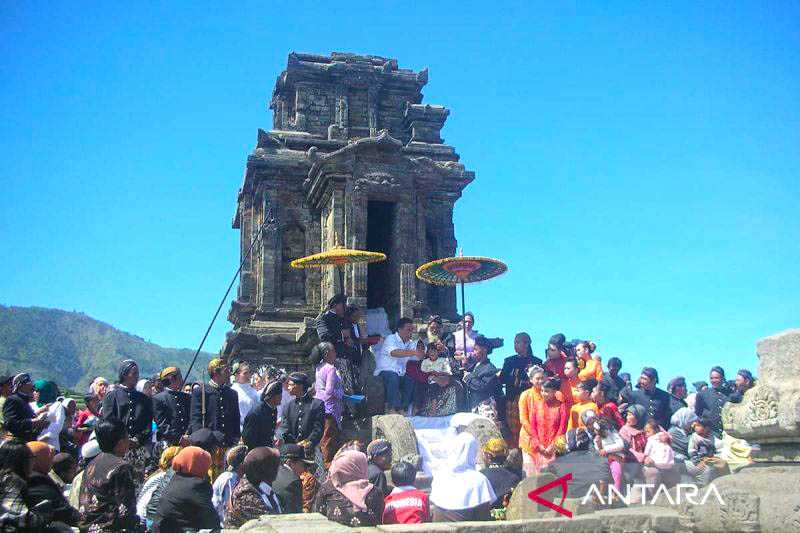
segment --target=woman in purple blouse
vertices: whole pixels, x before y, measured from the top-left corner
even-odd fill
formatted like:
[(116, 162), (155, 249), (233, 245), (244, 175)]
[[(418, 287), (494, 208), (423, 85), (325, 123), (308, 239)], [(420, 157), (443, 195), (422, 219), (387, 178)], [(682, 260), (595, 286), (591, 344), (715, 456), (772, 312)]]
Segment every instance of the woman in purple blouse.
[(337, 356), (335, 346), (328, 342), (321, 342), (311, 351), (311, 361), (316, 366), (315, 377), (315, 398), (323, 402), (325, 409), (324, 431), (320, 443), (320, 450), (325, 467), (328, 468), (339, 446), (339, 428), (342, 419), (344, 390), (342, 382), (334, 365)]

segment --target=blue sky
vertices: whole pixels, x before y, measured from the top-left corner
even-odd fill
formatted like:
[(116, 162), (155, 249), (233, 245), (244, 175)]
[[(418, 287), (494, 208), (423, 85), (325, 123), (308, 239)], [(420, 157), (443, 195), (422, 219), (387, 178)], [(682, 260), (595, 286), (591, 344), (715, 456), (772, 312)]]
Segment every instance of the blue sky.
[[(0, 6), (0, 292), (0, 303), (76, 309), (162, 345), (195, 348), (238, 262), (238, 235), (229, 227), (247, 155), (254, 147), (257, 129), (272, 125), (266, 102), (289, 52), (351, 51), (397, 58), (402, 68), (431, 69), (425, 100), (452, 109), (442, 135), (477, 177), (456, 206), (456, 232), (465, 253), (500, 257), (511, 266), (506, 276), (468, 288), (468, 307), (476, 312), (478, 330), (511, 340), (517, 331), (529, 330), (539, 352), (552, 332), (594, 339), (602, 356), (620, 355), (627, 371), (652, 363), (661, 370), (662, 382), (677, 374), (701, 379), (712, 364), (756, 368), (755, 340), (800, 324), (800, 184), (800, 5), (796, 2), (641, 3), (449, 3), (352, 2), (335, 4), (292, 2), (237, 3), (235, 8), (193, 3), (136, 4), (15, 2)], [(222, 316), (205, 349), (217, 350), (229, 325)]]

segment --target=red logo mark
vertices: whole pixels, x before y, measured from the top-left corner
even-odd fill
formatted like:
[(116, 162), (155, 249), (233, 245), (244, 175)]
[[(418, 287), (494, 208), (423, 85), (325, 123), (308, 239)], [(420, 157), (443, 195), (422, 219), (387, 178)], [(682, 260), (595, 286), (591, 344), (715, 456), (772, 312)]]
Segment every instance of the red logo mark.
[[(572, 474), (569, 473), (528, 493), (528, 497), (534, 502), (540, 504), (565, 516), (572, 519), (573, 513), (562, 506), (567, 496), (567, 491), (568, 489), (567, 482), (572, 480)], [(558, 505), (540, 496), (540, 494), (549, 490), (556, 486), (560, 486), (562, 490), (562, 495), (560, 503)]]

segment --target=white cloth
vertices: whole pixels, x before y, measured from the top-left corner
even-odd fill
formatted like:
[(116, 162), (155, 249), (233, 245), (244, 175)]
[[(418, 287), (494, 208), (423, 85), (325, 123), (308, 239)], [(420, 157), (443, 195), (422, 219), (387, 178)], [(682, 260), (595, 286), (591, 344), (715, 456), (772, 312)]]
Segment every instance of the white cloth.
[(405, 376), (406, 364), (411, 359), (417, 360), (417, 356), (399, 357), (393, 357), (389, 354), (395, 350), (414, 350), (417, 342), (410, 339), (406, 342), (402, 340), (398, 334), (394, 333), (384, 339), (376, 353), (376, 367), (373, 374), (377, 376), (383, 371), (388, 371), (393, 372), (400, 376)]
[(368, 336), (379, 335), (385, 338), (392, 334), (389, 326), (387, 313), (384, 308), (380, 307), (379, 308), (367, 309), (365, 315), (366, 329), (366, 333)]
[(47, 443), (55, 449), (55, 453), (60, 453), (60, 448), (59, 435), (63, 428), (66, 418), (66, 410), (60, 401), (55, 401), (49, 408), (47, 412), (47, 419), (49, 423), (47, 427), (39, 434), (38, 440)]
[[(260, 495), (262, 499), (268, 509), (274, 511), (274, 514), (282, 514), (279, 498), (273, 490), (271, 486), (264, 482), (261, 482), (258, 487)], [(277, 506), (277, 510), (275, 508), (270, 500), (271, 497)]]
[(239, 477), (236, 472), (226, 471), (219, 475), (212, 485), (212, 503), (219, 517), (222, 524), (225, 519), (225, 509), (227, 504), (230, 499), (233, 489), (238, 481)]
[(454, 440), (449, 465), (434, 472), (430, 495), (430, 502), (442, 509), (449, 510), (460, 510), (471, 509), (496, 500), (496, 495), (488, 479), (476, 469), (477, 465), (478, 442), (470, 433), (462, 432)]
[(409, 421), (414, 429), (422, 462), (422, 471), (430, 477), (434, 471), (447, 467), (459, 426), (467, 426), (474, 420), (483, 417), (474, 413), (464, 412), (444, 417), (408, 417)]
[(260, 400), (258, 393), (252, 385), (248, 383), (243, 384), (237, 383), (232, 384), (231, 389), (237, 393), (240, 416), (240, 430), (243, 429), (244, 418), (249, 414), (251, 410), (257, 406)]
[(285, 387), (282, 387), (281, 396), (281, 401), (277, 408), (277, 423), (280, 424), (283, 418), (283, 414), (288, 406), (294, 398), (286, 389)]

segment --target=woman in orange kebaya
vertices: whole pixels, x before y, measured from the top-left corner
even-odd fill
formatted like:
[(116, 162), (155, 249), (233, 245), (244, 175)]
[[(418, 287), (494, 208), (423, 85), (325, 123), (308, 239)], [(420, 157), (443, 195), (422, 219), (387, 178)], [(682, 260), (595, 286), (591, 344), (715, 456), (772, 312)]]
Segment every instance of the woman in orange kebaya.
[(600, 357), (593, 355), (595, 351), (596, 347), (595, 343), (591, 341), (582, 341), (576, 345), (575, 353), (580, 365), (584, 367), (579, 370), (578, 377), (579, 381), (585, 381), (589, 379), (594, 379), (598, 382), (602, 382), (603, 376), (602, 363)]
[(544, 381), (541, 387), (541, 399), (535, 400), (527, 418), (530, 424), (529, 436), (523, 456), (523, 466), (526, 472), (537, 472), (554, 460), (556, 456), (554, 444), (557, 437), (565, 433), (568, 419), (569, 412), (565, 404), (557, 398), (557, 393), (561, 386), (560, 379), (555, 376)]
[(526, 462), (525, 458), (530, 449), (530, 438), (531, 426), (530, 419), (534, 411), (535, 402), (542, 400), (541, 391), (542, 384), (545, 380), (545, 371), (541, 366), (535, 365), (527, 370), (528, 379), (531, 383), (531, 387), (522, 392), (518, 401), (520, 425), (518, 444), (523, 453), (523, 470), (533, 472), (532, 462), (528, 461)]

